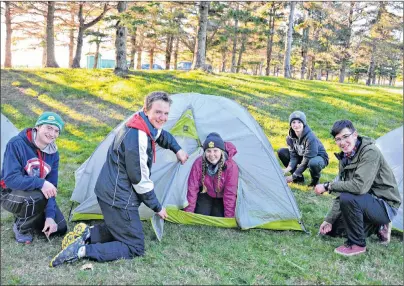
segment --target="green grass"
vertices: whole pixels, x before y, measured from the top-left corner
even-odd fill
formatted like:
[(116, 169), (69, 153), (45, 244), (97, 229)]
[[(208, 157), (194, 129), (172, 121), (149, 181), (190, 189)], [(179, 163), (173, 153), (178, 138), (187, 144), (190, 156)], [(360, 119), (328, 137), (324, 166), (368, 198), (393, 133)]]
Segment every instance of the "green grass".
[[(66, 216), (70, 206), (69, 198), (74, 187), (74, 172), (90, 155), (107, 134), (122, 120), (141, 107), (145, 96), (151, 91), (162, 90), (172, 93), (192, 92), (217, 95), (233, 99), (245, 107), (260, 124), (275, 150), (284, 146), (288, 127), (288, 115), (295, 110), (303, 110), (307, 115), (308, 123), (322, 141), (330, 156), (330, 164), (324, 171), (322, 181), (332, 180), (337, 172), (337, 161), (331, 153), (339, 151), (328, 132), (334, 121), (345, 118), (353, 121), (360, 133), (376, 138), (401, 125), (403, 116), (402, 89), (315, 81), (288, 80), (281, 78), (225, 74), (211, 75), (199, 72), (152, 71), (132, 72), (127, 79), (116, 78), (110, 70), (71, 70), (67, 69), (13, 70), (6, 69), (1, 72), (1, 110), (19, 129), (32, 126), (41, 112), (51, 110), (60, 113), (66, 122), (66, 131), (57, 139), (61, 157), (58, 202)], [(376, 237), (368, 238), (368, 254), (347, 259), (333, 254), (333, 249), (343, 243), (343, 239), (324, 238), (317, 236), (318, 228), (331, 204), (333, 196), (315, 196), (311, 190), (305, 186), (291, 185), (302, 215), (305, 225), (311, 234), (289, 231), (248, 230), (226, 229), (198, 226), (189, 226), (166, 223), (163, 241), (157, 242), (149, 222), (143, 223), (146, 239), (146, 256), (130, 260), (123, 260), (107, 263), (93, 263), (94, 270), (79, 270), (88, 260), (52, 269), (48, 267), (49, 260), (59, 251), (61, 238), (54, 238), (50, 244), (42, 236), (36, 236), (33, 245), (23, 246), (14, 242), (12, 231), (12, 216), (2, 211), (1, 228), (1, 284), (220, 284), (403, 284), (403, 247), (401, 234), (394, 236), (388, 248), (378, 244)]]

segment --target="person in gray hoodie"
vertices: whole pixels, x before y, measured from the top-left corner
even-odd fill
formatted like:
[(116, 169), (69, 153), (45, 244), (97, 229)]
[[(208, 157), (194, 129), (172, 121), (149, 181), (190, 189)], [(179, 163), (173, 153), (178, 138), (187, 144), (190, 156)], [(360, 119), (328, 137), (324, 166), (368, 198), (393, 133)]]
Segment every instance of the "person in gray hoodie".
[(322, 170), (328, 165), (329, 159), (328, 155), (322, 143), (315, 135), (307, 124), (306, 115), (301, 111), (293, 111), (289, 117), (289, 126), (290, 124), (289, 134), (286, 138), (287, 148), (281, 148), (278, 153), (279, 158), (285, 167), (283, 170), (283, 174), (291, 173), (291, 175), (286, 177), (287, 183), (304, 183), (304, 178), (303, 173), (308, 167), (310, 172), (311, 178), (310, 187), (316, 186), (319, 182)]

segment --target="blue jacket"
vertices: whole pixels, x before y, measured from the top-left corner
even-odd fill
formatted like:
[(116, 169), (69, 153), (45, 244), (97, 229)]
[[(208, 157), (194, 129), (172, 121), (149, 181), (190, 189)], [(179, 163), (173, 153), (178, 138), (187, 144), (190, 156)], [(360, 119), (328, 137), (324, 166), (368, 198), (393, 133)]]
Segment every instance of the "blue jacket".
[(130, 209), (137, 209), (142, 202), (153, 211), (158, 212), (163, 208), (155, 195), (154, 188), (154, 184), (150, 177), (150, 172), (155, 154), (155, 145), (156, 143), (163, 148), (168, 149), (176, 153), (181, 149), (174, 137), (168, 132), (162, 129), (155, 129), (150, 122), (144, 112), (135, 114), (126, 125), (122, 126), (116, 135), (108, 151), (106, 161), (102, 168), (96, 183), (95, 189), (95, 193), (99, 199), (108, 204), (119, 208)]
[[(1, 177), (8, 189), (15, 190), (32, 191), (36, 189), (41, 189), (45, 181), (48, 181), (57, 187), (58, 177), (59, 153), (47, 154), (43, 152), (32, 143), (32, 128), (27, 128), (11, 139), (7, 144), (4, 156)], [(48, 201), (45, 211), (45, 217), (55, 219), (56, 203), (54, 196), (48, 200)], [(40, 169), (41, 159), (44, 163), (44, 169), (42, 174), (40, 174)]]

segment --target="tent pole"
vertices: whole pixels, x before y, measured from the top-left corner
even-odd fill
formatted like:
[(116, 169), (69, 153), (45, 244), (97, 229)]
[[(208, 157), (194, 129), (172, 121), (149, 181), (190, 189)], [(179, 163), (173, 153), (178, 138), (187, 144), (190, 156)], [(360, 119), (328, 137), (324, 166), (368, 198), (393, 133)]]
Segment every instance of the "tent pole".
[(72, 201), (72, 202), (69, 213), (68, 220), (70, 222), (72, 218), (72, 210), (74, 205), (74, 201)]

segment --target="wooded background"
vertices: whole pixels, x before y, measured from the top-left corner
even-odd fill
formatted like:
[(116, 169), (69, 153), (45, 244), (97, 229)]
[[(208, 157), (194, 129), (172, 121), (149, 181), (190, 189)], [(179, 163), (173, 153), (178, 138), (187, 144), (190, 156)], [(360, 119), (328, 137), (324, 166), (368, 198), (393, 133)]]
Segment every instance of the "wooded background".
[(55, 53), (55, 46), (67, 46), (70, 68), (80, 68), (80, 62), (83, 55), (83, 41), (90, 43), (95, 57), (95, 69), (101, 49), (115, 49), (115, 74), (125, 76), (130, 69), (141, 69), (141, 64), (148, 63), (152, 66), (158, 56), (164, 57), (165, 69), (176, 69), (179, 61), (192, 61), (192, 69), (209, 70), (210, 64), (215, 72), (244, 73), (256, 75), (269, 75), (308, 80), (332, 80), (342, 82), (364, 82), (368, 85), (394, 85), (402, 81), (403, 60), (403, 2), (248, 2), (226, 2), (222, 1), (196, 2), (9, 2), (2, 2), (2, 25), (6, 25), (6, 39), (3, 47), (5, 55), (3, 67), (12, 67), (13, 52), (19, 49), (18, 43), (27, 39), (34, 40), (32, 49), (40, 47), (42, 51), (42, 67), (59, 67)]

